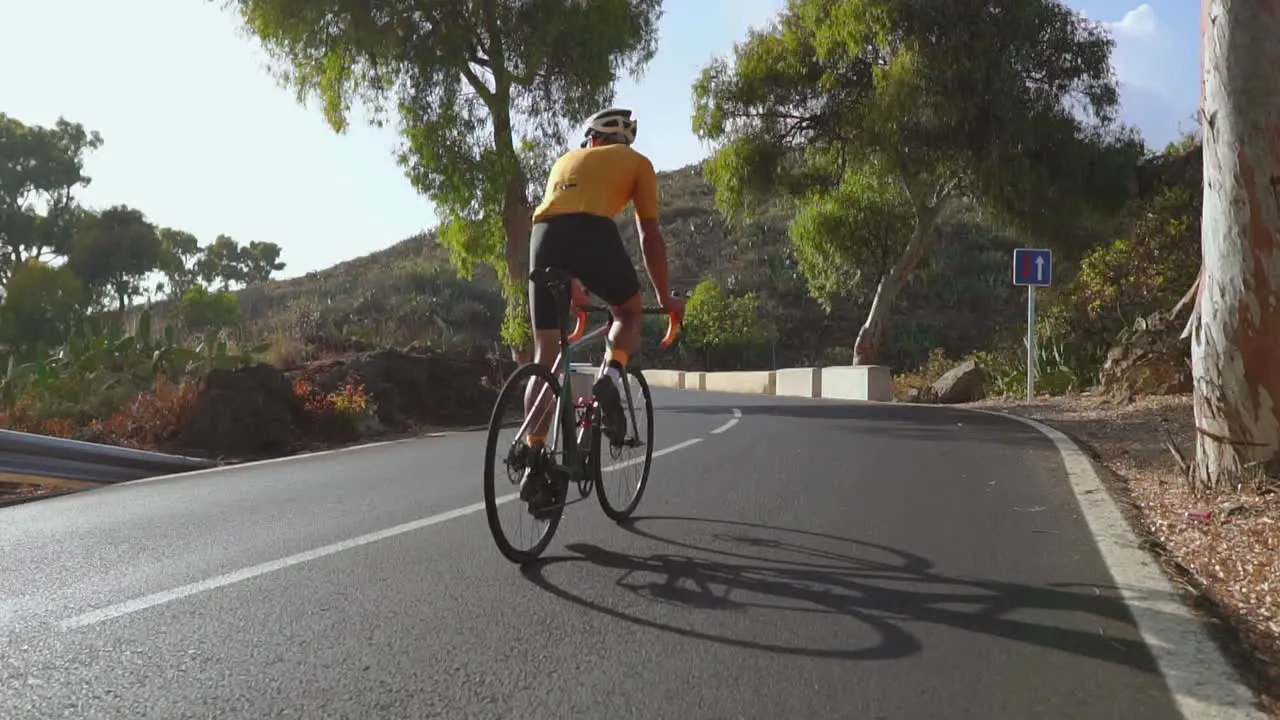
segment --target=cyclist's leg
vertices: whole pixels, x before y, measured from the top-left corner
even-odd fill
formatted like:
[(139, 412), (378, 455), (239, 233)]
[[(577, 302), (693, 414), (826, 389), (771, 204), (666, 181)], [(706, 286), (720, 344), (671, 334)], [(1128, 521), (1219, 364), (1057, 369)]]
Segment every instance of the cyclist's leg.
[(605, 428), (615, 441), (621, 442), (626, 433), (625, 416), (621, 403), (621, 379), (630, 356), (638, 347), (642, 322), (642, 309), (639, 280), (614, 221), (607, 218), (584, 218), (584, 224), (589, 224), (589, 232), (585, 230), (574, 235), (574, 251), (567, 261), (569, 271), (579, 278), (585, 287), (609, 305), (614, 321), (610, 330), (604, 365), (592, 392), (600, 401), (605, 414)]
[[(559, 320), (555, 296), (548, 290), (529, 281), (528, 300), (534, 347), (534, 361), (550, 370), (559, 357)], [(572, 223), (561, 217), (535, 224), (530, 236), (530, 268), (551, 267), (566, 269), (566, 259), (572, 251)], [(531, 447), (542, 444), (550, 428), (555, 400), (541, 383), (531, 382), (526, 390), (525, 401), (526, 417), (533, 416), (525, 440)]]

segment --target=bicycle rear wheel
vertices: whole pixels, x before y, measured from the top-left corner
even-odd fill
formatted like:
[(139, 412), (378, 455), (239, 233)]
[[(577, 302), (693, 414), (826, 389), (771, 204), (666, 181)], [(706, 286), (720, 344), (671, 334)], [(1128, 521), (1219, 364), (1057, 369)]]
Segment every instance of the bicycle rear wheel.
[[(519, 366), (504, 384), (495, 403), (488, 430), (484, 466), (484, 501), (489, 528), (499, 551), (511, 562), (522, 564), (535, 560), (542, 554), (553, 538), (562, 517), (568, 483), (552, 481), (553, 493), (552, 506), (541, 519), (533, 517), (527, 512), (528, 504), (518, 497), (519, 485), (525, 469), (531, 462), (540, 463), (545, 467), (550, 462), (563, 463), (563, 432), (557, 433), (557, 442), (540, 457), (535, 457), (526, 444), (525, 437), (516, 437), (523, 415), (525, 389), (531, 382), (536, 388), (546, 387), (548, 412), (555, 412), (555, 398), (559, 397), (561, 385), (547, 369), (534, 362)], [(513, 506), (506, 509), (518, 519), (532, 521), (536, 528), (533, 544), (526, 549), (521, 549), (512, 542), (505, 531), (498, 512), (501, 506), (509, 503)], [(501, 486), (506, 494), (499, 496), (499, 477), (506, 478)], [(560, 419), (553, 417), (553, 423)]]
[[(628, 429), (626, 437), (619, 447), (601, 436), (598, 422), (593, 428), (592, 446), (597, 451), (593, 469), (596, 473), (598, 497), (603, 513), (616, 522), (622, 522), (633, 514), (643, 495), (649, 478), (653, 453), (653, 410), (650, 389), (639, 368), (629, 366), (623, 377), (624, 392), (622, 398)], [(625, 487), (624, 479), (635, 474), (638, 469), (639, 477), (629, 501), (622, 490), (610, 491), (606, 489), (605, 475), (620, 478), (619, 487)], [(623, 454), (636, 450), (641, 451), (628, 458)], [(613, 463), (606, 464), (606, 459)]]

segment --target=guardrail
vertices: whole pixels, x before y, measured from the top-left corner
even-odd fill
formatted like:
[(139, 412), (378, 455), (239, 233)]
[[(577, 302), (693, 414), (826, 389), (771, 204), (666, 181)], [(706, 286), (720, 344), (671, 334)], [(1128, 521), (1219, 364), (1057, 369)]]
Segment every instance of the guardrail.
[(217, 461), (44, 436), (8, 430), (0, 430), (0, 473), (28, 477), (110, 484), (167, 474), (217, 467)]

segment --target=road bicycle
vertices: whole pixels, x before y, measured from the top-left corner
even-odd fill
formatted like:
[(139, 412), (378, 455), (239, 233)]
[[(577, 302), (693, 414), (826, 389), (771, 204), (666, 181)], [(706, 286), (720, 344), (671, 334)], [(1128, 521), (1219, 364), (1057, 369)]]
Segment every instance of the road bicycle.
[[(484, 500), (488, 524), (498, 549), (509, 560), (520, 565), (536, 559), (545, 551), (558, 528), (565, 507), (588, 498), (595, 489), (604, 514), (617, 523), (625, 520), (633, 514), (647, 486), (653, 452), (653, 413), (650, 389), (640, 368), (630, 362), (622, 378), (622, 401), (627, 419), (625, 438), (609, 438), (601, 426), (601, 409), (593, 395), (574, 397), (571, 384), (573, 352), (583, 345), (606, 334), (612, 323), (612, 316), (600, 327), (587, 333), (587, 312), (609, 311), (601, 305), (570, 309), (572, 275), (554, 268), (539, 268), (530, 273), (530, 280), (550, 290), (557, 303), (560, 355), (550, 371), (534, 361), (520, 365), (506, 381), (499, 393), (489, 422), (484, 469)], [(525, 505), (516, 492), (525, 469), (531, 466), (548, 481), (542, 492), (551, 494), (548, 505), (526, 509), (543, 527), (528, 550), (517, 549), (504, 531), (498, 515), (499, 506), (511, 501)], [(547, 440), (537, 452), (524, 441), (534, 415), (524, 419), (504, 450), (499, 436), (514, 425), (514, 418), (523, 416), (526, 383), (538, 384), (535, 408), (543, 406), (548, 394), (556, 398)], [(632, 499), (621, 506), (604, 488), (603, 473), (640, 464), (641, 477)], [(672, 345), (679, 331), (679, 318), (660, 308), (645, 308), (643, 314), (668, 314), (668, 327), (661, 343), (664, 348)], [(643, 449), (643, 459), (632, 459), (604, 468), (602, 462), (606, 439), (612, 459), (625, 450)], [(631, 386), (637, 387), (644, 402), (644, 430), (639, 429)], [(497, 474), (504, 469), (512, 492), (499, 496)], [(568, 501), (570, 485), (576, 485), (580, 497)], [(571, 335), (565, 332), (571, 314), (577, 318)]]

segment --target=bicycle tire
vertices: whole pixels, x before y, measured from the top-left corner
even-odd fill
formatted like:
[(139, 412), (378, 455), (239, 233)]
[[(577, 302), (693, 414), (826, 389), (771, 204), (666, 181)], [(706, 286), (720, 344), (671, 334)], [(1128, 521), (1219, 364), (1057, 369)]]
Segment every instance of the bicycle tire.
[[(537, 559), (545, 550), (555, 535), (563, 514), (565, 498), (567, 494), (567, 484), (559, 489), (556, 505), (539, 540), (529, 550), (519, 550), (507, 539), (498, 516), (499, 500), (497, 496), (495, 474), (499, 437), (505, 423), (505, 405), (514, 400), (519, 402), (523, 414), (523, 384), (525, 379), (537, 377), (546, 383), (553, 398), (560, 396), (561, 385), (551, 372), (537, 363), (527, 363), (517, 368), (504, 384), (494, 405), (489, 424), (486, 445), (484, 469), (484, 498), (487, 521), (493, 538), (501, 554), (513, 563), (524, 564)], [(505, 501), (521, 503), (519, 497)]]
[[(596, 452), (596, 460), (593, 465), (593, 469), (596, 474), (597, 493), (601, 508), (607, 517), (616, 522), (622, 522), (630, 518), (638, 506), (647, 487), (652, 464), (654, 430), (653, 423), (654, 415), (650, 388), (641, 371), (637, 367), (629, 366), (626, 373), (636, 379), (635, 383), (644, 402), (643, 413), (645, 417), (646, 435), (644, 442), (645, 454), (640, 482), (633, 497), (626, 507), (620, 510), (612, 506), (604, 486), (603, 478), (604, 468), (601, 456), (606, 445), (596, 437), (592, 437), (592, 445)], [(636, 429), (630, 421), (631, 417), (630, 409), (624, 406), (624, 410), (627, 414), (630, 433), (635, 433)], [(598, 424), (593, 430), (593, 435), (599, 436)], [(623, 403), (629, 403), (625, 394), (622, 399)]]

